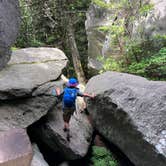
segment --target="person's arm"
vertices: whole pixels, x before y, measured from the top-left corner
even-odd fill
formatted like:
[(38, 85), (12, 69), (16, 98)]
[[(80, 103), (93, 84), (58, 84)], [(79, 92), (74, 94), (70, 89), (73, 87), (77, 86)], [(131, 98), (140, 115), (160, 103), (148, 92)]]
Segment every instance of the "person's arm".
[(56, 90), (56, 95), (59, 96), (61, 95), (61, 92), (59, 87), (58, 87), (54, 90)]
[(84, 97), (88, 97), (93, 98), (96, 96), (93, 94), (83, 93), (79, 91), (78, 94), (78, 96)]
[(64, 92), (61, 92), (60, 88), (58, 87), (54, 88), (52, 91), (52, 95), (57, 97), (61, 97), (62, 96)]
[(96, 96), (93, 94), (83, 93), (83, 96), (86, 97), (94, 98)]

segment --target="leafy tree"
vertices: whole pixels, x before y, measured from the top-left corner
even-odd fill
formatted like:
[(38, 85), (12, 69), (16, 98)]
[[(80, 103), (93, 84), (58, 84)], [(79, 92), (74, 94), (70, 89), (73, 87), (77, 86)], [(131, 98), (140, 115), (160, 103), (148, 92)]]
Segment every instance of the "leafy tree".
[[(20, 4), (22, 12), (22, 24), (19, 38), (18, 39), (16, 45), (18, 47), (41, 46), (50, 46), (57, 47), (63, 50), (66, 54), (70, 60), (70, 63), (74, 54), (80, 54), (77, 61), (82, 61), (77, 63), (78, 68), (80, 68), (82, 64), (85, 72), (87, 68), (87, 42), (85, 29), (84, 24), (86, 18), (85, 14), (91, 0), (85, 0), (81, 1), (77, 0), (76, 1), (68, 0), (28, 0), (30, 1), (24, 0), (20, 0)], [(75, 47), (71, 47), (71, 43), (75, 40), (75, 44), (72, 45), (77, 47), (77, 51), (72, 55), (71, 53)], [(75, 62), (70, 64), (69, 71), (71, 70), (73, 76), (74, 70), (72, 70), (73, 64), (77, 64)], [(71, 34), (73, 34), (71, 39)], [(78, 71), (75, 73), (79, 73)]]

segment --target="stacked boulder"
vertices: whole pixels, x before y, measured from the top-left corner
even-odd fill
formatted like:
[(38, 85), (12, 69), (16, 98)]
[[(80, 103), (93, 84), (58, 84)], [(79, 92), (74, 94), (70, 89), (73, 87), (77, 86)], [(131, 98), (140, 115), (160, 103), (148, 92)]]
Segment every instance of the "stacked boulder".
[[(0, 72), (0, 126), (1, 136), (5, 135), (6, 143), (5, 145), (2, 138), (1, 142), (4, 148), (0, 148), (2, 160), (1, 158), (1, 163), (3, 166), (7, 162), (9, 166), (14, 164), (18, 166), (29, 166), (31, 162), (32, 166), (38, 166), (38, 163), (45, 165), (45, 161), (36, 146), (34, 146), (34, 155), (32, 161), (32, 150), (28, 136), (26, 133), (26, 130), (22, 131), (22, 129), (26, 129), (30, 125), (37, 121), (42, 117), (57, 103), (57, 99), (51, 95), (51, 89), (58, 85), (63, 83), (61, 81), (57, 81), (63, 70), (67, 64), (67, 58), (61, 50), (54, 48), (28, 48), (14, 51), (11, 59), (8, 63), (6, 67)], [(3, 149), (8, 147), (8, 151)]]
[(25, 128), (41, 118), (42, 116), (46, 115), (49, 110), (55, 105), (56, 99), (51, 96), (51, 92), (49, 90), (57, 84), (56, 81), (59, 77), (61, 75), (62, 69), (66, 67), (67, 63), (67, 59), (63, 52), (58, 49), (54, 48), (29, 48), (17, 50), (13, 52), (12, 57), (8, 64), (0, 73), (0, 114), (1, 112), (0, 121), (0, 129), (1, 131), (17, 127)]
[[(75, 159), (80, 158), (85, 156), (88, 150), (90, 144), (92, 133), (92, 128), (86, 116), (78, 112), (78, 113), (74, 115), (71, 121), (71, 133), (72, 137), (70, 142), (66, 140), (66, 136), (63, 130), (62, 108), (58, 106), (59, 101), (58, 97), (52, 95), (52, 90), (59, 86), (63, 90), (64, 80), (63, 82), (60, 78), (63, 71), (67, 65), (68, 60), (64, 54), (61, 50), (54, 48), (50, 48), (43, 47), (39, 48), (29, 48), (17, 50), (13, 52), (11, 59), (8, 63), (6, 67), (0, 72), (0, 131), (3, 132), (9, 131), (16, 128), (20, 128), (27, 129), (29, 126), (35, 133), (36, 138), (40, 138), (40, 140), (47, 145), (56, 152), (63, 154), (65, 159)], [(35, 144), (33, 147), (34, 151), (34, 154), (32, 162), (32, 166), (38, 166), (37, 163), (42, 163), (43, 166), (47, 165)], [(46, 120), (42, 121), (43, 117)], [(20, 138), (18, 136), (18, 143)]]

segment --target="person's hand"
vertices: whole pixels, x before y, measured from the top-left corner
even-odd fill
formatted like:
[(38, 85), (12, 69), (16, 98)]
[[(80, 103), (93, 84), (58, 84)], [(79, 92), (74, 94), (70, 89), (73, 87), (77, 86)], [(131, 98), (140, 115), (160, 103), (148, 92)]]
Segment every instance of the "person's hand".
[(59, 97), (60, 93), (60, 88), (56, 88), (56, 93)]
[(96, 96), (93, 92), (91, 96), (92, 99), (96, 97), (94, 96)]

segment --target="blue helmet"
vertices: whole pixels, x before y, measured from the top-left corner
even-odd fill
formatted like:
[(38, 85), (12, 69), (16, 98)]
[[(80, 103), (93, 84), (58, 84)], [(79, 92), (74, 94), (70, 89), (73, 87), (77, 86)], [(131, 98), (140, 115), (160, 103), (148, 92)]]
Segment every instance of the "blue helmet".
[(75, 87), (79, 84), (77, 79), (75, 78), (70, 78), (67, 84), (67, 86)]

